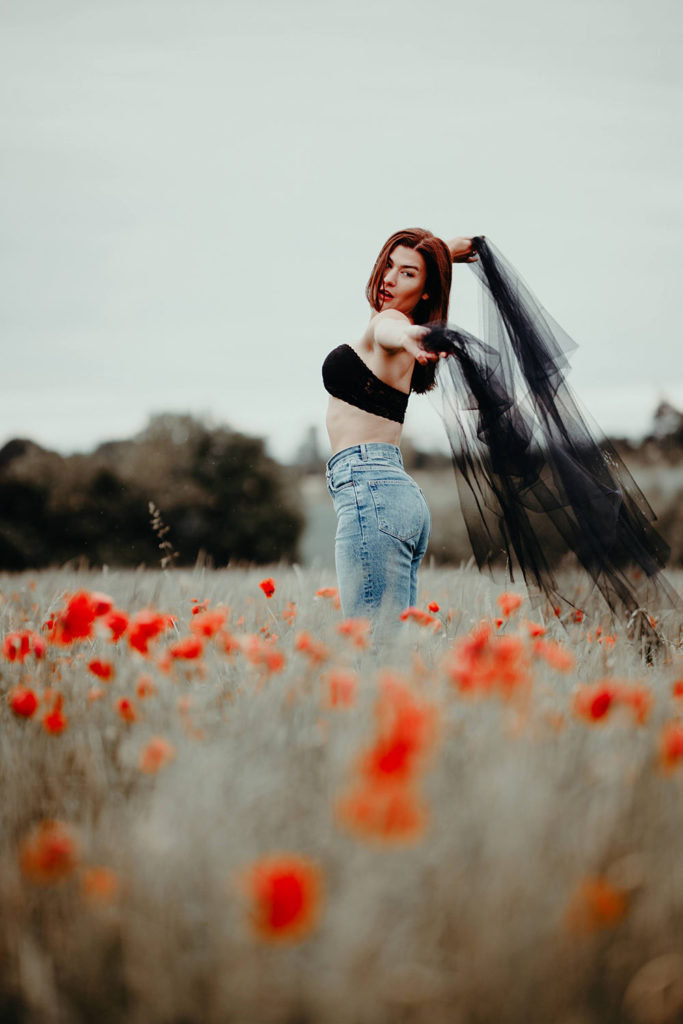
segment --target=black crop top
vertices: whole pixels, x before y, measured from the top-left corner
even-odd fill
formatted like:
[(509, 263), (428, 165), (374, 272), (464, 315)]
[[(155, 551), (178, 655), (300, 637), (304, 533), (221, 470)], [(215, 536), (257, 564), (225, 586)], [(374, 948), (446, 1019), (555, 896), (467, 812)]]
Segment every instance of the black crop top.
[(409, 395), (380, 380), (369, 368), (355, 350), (349, 344), (342, 344), (329, 353), (323, 364), (322, 371), (324, 387), (331, 395), (365, 411), (403, 424)]

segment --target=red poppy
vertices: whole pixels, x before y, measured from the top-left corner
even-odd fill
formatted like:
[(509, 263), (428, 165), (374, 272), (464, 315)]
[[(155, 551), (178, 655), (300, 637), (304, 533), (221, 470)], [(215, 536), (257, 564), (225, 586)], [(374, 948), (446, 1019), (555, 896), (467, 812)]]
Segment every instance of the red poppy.
[(44, 656), (46, 649), (46, 643), (40, 635), (31, 630), (21, 630), (6, 635), (3, 640), (2, 649), (2, 654), (8, 661), (22, 663), (31, 652), (39, 660)]
[(316, 597), (326, 598), (333, 599), (338, 597), (338, 589), (334, 587), (322, 587), (317, 590), (315, 594)]
[(433, 613), (438, 613), (440, 609), (439, 605), (436, 601), (432, 601), (428, 603), (428, 610)]
[(62, 710), (63, 698), (58, 693), (53, 708), (42, 717), (42, 725), (47, 732), (53, 735), (59, 735), (68, 727), (68, 719)]
[(81, 877), (81, 892), (86, 901), (94, 905), (106, 905), (112, 902), (117, 895), (120, 887), (119, 878), (115, 871), (105, 867), (91, 866), (83, 870)]
[(176, 753), (175, 746), (162, 736), (156, 736), (151, 738), (142, 750), (140, 755), (139, 764), (140, 770), (145, 773), (156, 773), (163, 767), (174, 759)]
[(489, 623), (485, 622), (456, 643), (446, 662), (446, 670), (462, 693), (483, 696), (495, 694), (507, 699), (519, 693), (526, 692), (531, 681), (531, 671), (526, 647), (519, 637), (493, 635)]
[(326, 660), (330, 655), (330, 650), (326, 645), (319, 641), (314, 640), (312, 636), (306, 631), (301, 631), (297, 636), (295, 642), (295, 650), (304, 654), (307, 656), (311, 664), (319, 664)]
[(670, 771), (683, 765), (683, 725), (679, 722), (670, 722), (661, 730), (659, 738), (659, 754), (660, 764), (666, 771)]
[(199, 636), (192, 636), (180, 640), (170, 646), (168, 652), (172, 658), (182, 660), (194, 660), (200, 658), (203, 652), (203, 639)]
[(508, 618), (518, 610), (521, 605), (523, 600), (520, 595), (510, 592), (504, 592), (498, 596), (497, 603), (500, 608), (504, 618)]
[(149, 654), (149, 643), (174, 625), (174, 618), (168, 615), (164, 615), (152, 610), (143, 610), (135, 614), (129, 623), (128, 636), (129, 645), (144, 655)]
[(683, 679), (675, 681), (672, 685), (672, 692), (673, 696), (678, 698), (683, 697)]
[(155, 695), (157, 691), (157, 688), (151, 676), (144, 674), (140, 676), (136, 685), (136, 693), (139, 699), (143, 699)]
[(260, 581), (259, 586), (267, 598), (271, 598), (275, 591), (275, 583), (273, 578), (269, 577), (264, 579)]
[(399, 617), (402, 622), (411, 619), (422, 626), (427, 626), (435, 624), (441, 625), (440, 621), (433, 615), (417, 607), (411, 607), (405, 609), (401, 612)]
[(368, 648), (370, 641), (371, 624), (368, 619), (360, 618), (350, 618), (338, 623), (335, 630), (340, 634), (349, 637), (356, 647), (361, 648)]
[(88, 668), (91, 673), (105, 681), (110, 681), (114, 675), (114, 668), (111, 663), (97, 659), (88, 662)]
[(574, 710), (578, 715), (591, 721), (600, 721), (605, 718), (615, 700), (616, 695), (615, 688), (608, 682), (581, 687), (574, 696)]
[(221, 630), (226, 620), (228, 614), (228, 610), (224, 608), (219, 608), (211, 611), (201, 611), (198, 609), (193, 609), (193, 613), (196, 613), (190, 623), (191, 632), (197, 636), (212, 637)]
[(129, 616), (124, 612), (116, 609), (112, 609), (102, 617), (102, 624), (111, 631), (111, 642), (116, 643), (125, 632), (129, 624)]
[(312, 931), (317, 923), (320, 912), (322, 885), (322, 874), (317, 864), (305, 856), (294, 854), (275, 854), (260, 859), (252, 864), (243, 877), (250, 905), (249, 910), (250, 924), (256, 935), (267, 941), (288, 941), (301, 939)]
[(137, 713), (134, 704), (130, 699), (122, 697), (115, 704), (115, 708), (120, 717), (127, 723), (132, 723), (137, 720)]
[(23, 686), (17, 686), (9, 693), (9, 701), (12, 712), (18, 716), (27, 718), (32, 717), (36, 710), (39, 702), (33, 690)]
[(30, 881), (39, 884), (50, 884), (58, 882), (72, 874), (77, 866), (80, 856), (78, 843), (72, 830), (64, 823), (54, 820), (45, 820), (37, 825), (20, 846), (19, 855), (21, 870)]
[(597, 930), (613, 927), (623, 918), (628, 908), (628, 893), (615, 886), (605, 878), (597, 876), (587, 878), (581, 882), (571, 898), (566, 911), (565, 920), (569, 930), (576, 932), (593, 932)]
[(86, 591), (80, 591), (70, 597), (65, 608), (57, 614), (52, 629), (52, 639), (57, 643), (65, 645), (69, 644), (76, 640), (91, 638), (95, 621), (98, 617), (103, 616), (111, 610), (113, 603), (106, 595), (92, 594)]
[(567, 671), (574, 667), (575, 661), (573, 655), (569, 652), (560, 644), (553, 641), (537, 640), (533, 646), (533, 651), (536, 656), (541, 658), (558, 671)]
[(272, 645), (271, 641), (263, 640), (255, 634), (247, 634), (240, 640), (240, 646), (243, 654), (252, 664), (266, 668), (269, 672), (278, 672), (284, 667), (284, 654)]
[(342, 824), (364, 837), (386, 842), (403, 843), (415, 841), (424, 833), (427, 820), (426, 812), (423, 804), (412, 788), (403, 785), (378, 787), (371, 784), (360, 784), (339, 799), (336, 808), (336, 813)]
[(282, 619), (290, 625), (294, 622), (297, 614), (297, 608), (295, 603), (291, 601), (287, 601), (282, 612)]
[(355, 672), (343, 669), (332, 669), (327, 676), (328, 692), (326, 704), (330, 707), (349, 707), (354, 704), (358, 677)]
[(363, 776), (372, 783), (393, 782), (405, 782), (413, 778), (433, 744), (436, 730), (436, 711), (434, 707), (416, 697), (408, 687), (388, 674), (382, 681), (382, 691), (375, 708), (377, 724), (374, 742), (361, 758), (360, 769)]

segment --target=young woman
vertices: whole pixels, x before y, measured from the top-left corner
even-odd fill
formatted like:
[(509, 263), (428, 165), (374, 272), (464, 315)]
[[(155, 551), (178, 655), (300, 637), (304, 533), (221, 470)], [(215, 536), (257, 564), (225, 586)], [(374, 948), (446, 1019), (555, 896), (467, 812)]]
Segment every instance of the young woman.
[[(439, 360), (444, 424), (452, 452), (462, 514), (479, 567), (498, 561), (521, 572), (532, 596), (559, 614), (576, 612), (575, 588), (568, 592), (556, 578), (549, 555), (549, 536), (574, 555), (614, 613), (652, 639), (648, 607), (681, 608), (681, 599), (661, 571), (669, 554), (667, 545), (651, 525), (655, 515), (610, 441), (596, 433), (566, 382), (567, 355), (576, 346), (535, 297), (513, 267), (484, 236), (443, 241), (423, 229), (410, 229), (393, 234), (380, 251), (365, 292), (373, 312), (363, 336), (353, 345), (343, 344), (329, 354), (323, 366), (323, 381), (330, 395), (327, 424), (333, 454), (327, 466), (327, 483), (338, 517), (335, 552), (341, 603), (345, 616), (375, 616), (381, 607), (395, 620), (397, 611), (417, 603), (417, 572), (428, 542), (430, 521), (424, 496), (404, 470), (398, 445), (410, 391), (422, 393), (434, 387)], [(482, 339), (447, 324), (452, 262), (469, 262), (482, 288)]]
[(430, 517), (423, 493), (403, 468), (399, 442), (410, 392), (424, 393), (434, 387), (436, 362), (447, 354), (429, 351), (420, 344), (429, 331), (427, 324), (447, 321), (452, 262), (474, 262), (473, 239), (461, 237), (446, 243), (425, 229), (409, 229), (392, 234), (378, 255), (366, 291), (372, 314), (364, 334), (354, 345), (344, 344), (330, 352), (323, 365), (323, 382), (330, 396), (326, 423), (333, 455), (327, 466), (327, 483), (338, 518), (335, 558), (342, 609), (346, 616), (375, 616), (382, 607), (389, 616), (417, 602), (417, 572), (429, 541)]

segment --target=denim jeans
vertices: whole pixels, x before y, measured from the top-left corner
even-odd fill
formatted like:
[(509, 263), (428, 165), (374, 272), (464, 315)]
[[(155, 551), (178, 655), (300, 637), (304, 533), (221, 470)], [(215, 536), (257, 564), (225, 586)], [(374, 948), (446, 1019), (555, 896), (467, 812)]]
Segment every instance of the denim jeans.
[(342, 610), (345, 616), (376, 618), (380, 609), (393, 619), (400, 610), (417, 603), (417, 572), (428, 543), (430, 528), (430, 514), (422, 491), (404, 469), (400, 450), (397, 446), (385, 443), (362, 443), (338, 452), (327, 464), (326, 476), (328, 489), (333, 501), (338, 520), (335, 544), (335, 559)]

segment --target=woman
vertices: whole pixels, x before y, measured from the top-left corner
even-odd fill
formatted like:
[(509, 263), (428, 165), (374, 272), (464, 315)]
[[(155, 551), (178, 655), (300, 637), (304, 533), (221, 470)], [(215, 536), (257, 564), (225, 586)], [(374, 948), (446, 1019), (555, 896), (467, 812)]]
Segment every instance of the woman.
[[(572, 552), (608, 604), (628, 625), (655, 641), (647, 607), (681, 608), (681, 599), (662, 573), (669, 549), (652, 525), (655, 515), (613, 446), (591, 426), (566, 381), (567, 355), (576, 345), (547, 312), (504, 256), (483, 236), (455, 239), (447, 244), (421, 228), (394, 233), (381, 250), (365, 292), (373, 312), (363, 337), (353, 346), (341, 345), (326, 358), (322, 376), (330, 397), (327, 424), (333, 455), (327, 466), (328, 486), (338, 517), (335, 553), (342, 609), (347, 616), (375, 614), (383, 604), (389, 615), (416, 602), (416, 577), (429, 537), (429, 513), (420, 489), (403, 470), (398, 444), (410, 391), (421, 393), (434, 387), (438, 360), (444, 360), (439, 377), (444, 419), (460, 494), (460, 507), (479, 567), (503, 560), (511, 574), (518, 567), (531, 593), (560, 614), (577, 610), (574, 597), (556, 578), (548, 554), (550, 537)], [(452, 262), (469, 262), (482, 288), (483, 339), (446, 325)]]
[(417, 602), (417, 572), (429, 541), (430, 517), (423, 493), (404, 471), (399, 446), (409, 392), (423, 393), (434, 387), (436, 362), (447, 353), (427, 351), (420, 342), (429, 332), (427, 324), (447, 321), (452, 262), (475, 262), (472, 238), (456, 238), (447, 244), (425, 229), (409, 229), (392, 234), (379, 253), (365, 292), (373, 312), (364, 334), (354, 345), (341, 345), (328, 355), (323, 366), (323, 380), (330, 397), (326, 423), (333, 455), (327, 466), (327, 484), (338, 516), (335, 557), (342, 610), (346, 616), (376, 616), (382, 607), (389, 616)]

